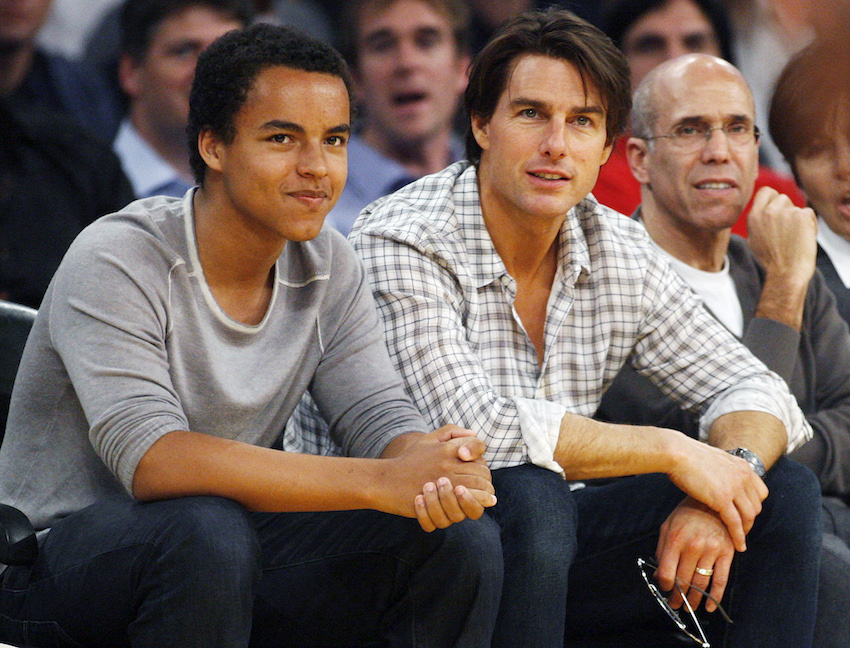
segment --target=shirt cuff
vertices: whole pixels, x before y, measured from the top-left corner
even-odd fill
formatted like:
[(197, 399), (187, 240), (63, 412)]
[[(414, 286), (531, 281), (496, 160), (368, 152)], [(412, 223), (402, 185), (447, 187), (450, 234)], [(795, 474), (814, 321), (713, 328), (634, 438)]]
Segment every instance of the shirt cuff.
[(565, 407), (552, 401), (513, 397), (516, 406), (523, 440), (531, 463), (564, 475), (564, 471), (554, 459), (554, 453), (559, 438), (561, 421), (567, 412)]
[(713, 401), (700, 420), (700, 440), (707, 441), (710, 429), (715, 420), (726, 414), (737, 411), (759, 411), (774, 415), (781, 420), (786, 429), (788, 439), (786, 452), (790, 452), (812, 438), (813, 432), (794, 398), (777, 376), (775, 381), (782, 383), (779, 387), (770, 380), (750, 379), (731, 389), (726, 390)]

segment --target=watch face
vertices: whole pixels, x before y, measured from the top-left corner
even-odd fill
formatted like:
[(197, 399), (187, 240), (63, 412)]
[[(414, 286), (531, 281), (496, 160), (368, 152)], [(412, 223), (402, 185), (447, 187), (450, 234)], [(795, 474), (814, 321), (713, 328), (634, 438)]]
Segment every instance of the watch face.
[(757, 455), (751, 451), (745, 448), (737, 448), (729, 452), (734, 455), (743, 458), (750, 464), (754, 471), (759, 477), (763, 477), (766, 471), (763, 463)]

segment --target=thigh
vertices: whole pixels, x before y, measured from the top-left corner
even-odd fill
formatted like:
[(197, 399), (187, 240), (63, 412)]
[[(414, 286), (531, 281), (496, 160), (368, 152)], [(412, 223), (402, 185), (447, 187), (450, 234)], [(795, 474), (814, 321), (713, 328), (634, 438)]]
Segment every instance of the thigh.
[(281, 636), (288, 637), (292, 645), (331, 646), (365, 646), (377, 641), (387, 612), (406, 595), (412, 574), (442, 545), (443, 532), (425, 533), (414, 520), (373, 511), (264, 514), (253, 514), (262, 553), (262, 576), (255, 601), (252, 646), (278, 645)]
[(652, 474), (619, 479), (601, 486), (590, 486), (575, 493), (579, 513), (578, 532), (578, 552), (570, 574), (567, 614), (568, 631), (578, 634), (609, 631), (615, 628), (633, 628), (637, 624), (659, 624), (663, 627), (670, 623), (648, 590), (637, 564), (637, 558), (654, 558), (660, 527), (673, 510), (686, 496), (664, 475)]
[[(3, 588), (0, 594), (1, 634), (37, 645), (129, 645), (128, 628), (137, 616), (140, 605), (139, 585), (144, 582), (161, 538), (182, 526), (198, 527), (186, 513), (189, 507), (201, 509), (210, 520), (208, 534), (230, 539), (235, 547), (252, 543), (247, 514), (233, 502), (216, 498), (188, 498), (143, 504), (127, 496), (117, 495), (98, 502), (58, 521), (40, 541), (38, 558), (31, 568), (9, 568), (3, 576)], [(152, 576), (166, 587), (169, 580), (186, 580), (187, 574), (165, 573)]]

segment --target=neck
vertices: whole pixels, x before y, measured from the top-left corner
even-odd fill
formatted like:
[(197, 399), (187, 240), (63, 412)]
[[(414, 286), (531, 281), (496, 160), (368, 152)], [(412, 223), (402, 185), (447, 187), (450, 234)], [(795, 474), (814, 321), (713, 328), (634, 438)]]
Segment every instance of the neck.
[(451, 161), (450, 156), (451, 131), (449, 127), (437, 133), (427, 136), (415, 141), (402, 141), (392, 140), (379, 133), (376, 128), (367, 126), (361, 134), (363, 140), (386, 157), (395, 161), (400, 164), (415, 177), (419, 177), (439, 171), (446, 167)]
[(233, 319), (248, 324), (257, 324), (263, 319), (272, 295), (274, 276), (274, 267), (284, 248), (285, 241), (273, 238), (266, 233), (248, 228), (239, 215), (224, 205), (230, 205), (222, 193), (220, 179), (210, 179), (211, 173), (208, 169), (204, 186), (194, 193), (194, 221), (198, 252), (206, 281), (219, 306)]
[(731, 228), (715, 229), (704, 229), (689, 225), (681, 220), (665, 215), (644, 193), (644, 201), (641, 206), (641, 215), (644, 225), (653, 241), (673, 257), (699, 270), (707, 272), (717, 272), (722, 271), (731, 235)]
[(181, 177), (188, 182), (192, 182), (192, 173), (185, 138), (185, 130), (176, 128), (171, 131), (166, 131), (153, 125), (150, 120), (146, 119), (140, 110), (131, 108), (130, 115), (130, 121), (139, 134), (158, 155), (176, 170)]
[(35, 51), (33, 44), (29, 43), (25, 45), (12, 46), (7, 44), (0, 45), (0, 95), (7, 95), (13, 93), (23, 82), (31, 68)]
[(509, 274), (519, 282), (542, 276), (550, 287), (556, 271), (558, 237), (564, 218), (550, 219), (508, 214), (496, 203), (491, 192), (484, 188), (479, 178), (479, 191), (484, 222), (493, 243)]

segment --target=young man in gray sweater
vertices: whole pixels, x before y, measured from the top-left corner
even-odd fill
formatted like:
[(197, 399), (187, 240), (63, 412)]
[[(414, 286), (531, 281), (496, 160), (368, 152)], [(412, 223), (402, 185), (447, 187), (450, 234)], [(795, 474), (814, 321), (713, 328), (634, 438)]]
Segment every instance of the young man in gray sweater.
[[(331, 48), (281, 28), (263, 25), (223, 36), (200, 58), (191, 98), (189, 137), (193, 169), (200, 186), (180, 198), (157, 197), (138, 201), (92, 225), (76, 239), (48, 290), (22, 361), (0, 459), (0, 500), (22, 508), (39, 533), (39, 557), (31, 567), (7, 567), (0, 593), (0, 639), (34, 645), (229, 647), (291, 645), (489, 646), (501, 588), (501, 552), (497, 529), (486, 519), (473, 523), (495, 500), (481, 440), (452, 425), (432, 432), (406, 397), (389, 359), (364, 272), (343, 237), (321, 226), (344, 185), (350, 118), (350, 80), (344, 63)], [(333, 459), (272, 449), (296, 403), (308, 389), (331, 424), (331, 433), (351, 457)]]

